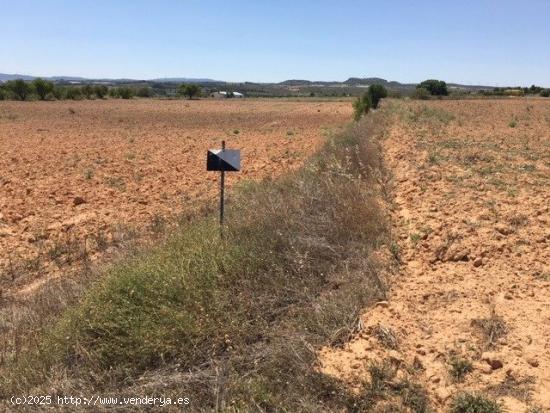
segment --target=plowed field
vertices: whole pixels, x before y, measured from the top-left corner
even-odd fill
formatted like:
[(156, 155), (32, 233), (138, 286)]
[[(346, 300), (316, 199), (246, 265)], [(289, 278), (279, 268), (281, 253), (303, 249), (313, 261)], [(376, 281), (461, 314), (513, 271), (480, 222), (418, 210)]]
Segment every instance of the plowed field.
[(506, 99), (393, 103), (383, 107), (396, 118), (384, 143), (387, 162), (394, 176), (392, 215), (396, 243), (392, 251), (400, 263), (392, 280), (389, 300), (381, 302), (362, 316), (362, 330), (342, 349), (326, 349), (321, 356), (324, 371), (340, 378), (358, 389), (369, 374), (368, 365), (385, 360), (397, 366), (400, 376), (411, 376), (425, 387), (437, 411), (447, 411), (454, 397), (464, 391), (482, 393), (503, 403), (509, 412), (525, 412), (528, 407), (542, 407), (541, 412), (550, 410), (550, 101), (542, 99)]
[(345, 124), (351, 117), (350, 102), (245, 101), (216, 101), (106, 100), (73, 102), (0, 102), (0, 271), (2, 284), (11, 283), (29, 270), (39, 274), (57, 272), (68, 262), (84, 252), (94, 259), (121, 234), (129, 231), (158, 227), (164, 218), (195, 207), (205, 200), (217, 196), (218, 174), (205, 172), (206, 149), (219, 147), (222, 139), (226, 139), (228, 148), (242, 149), (242, 172), (228, 175), (228, 187), (243, 179), (259, 179), (280, 174), (297, 167), (322, 141), (327, 130)]

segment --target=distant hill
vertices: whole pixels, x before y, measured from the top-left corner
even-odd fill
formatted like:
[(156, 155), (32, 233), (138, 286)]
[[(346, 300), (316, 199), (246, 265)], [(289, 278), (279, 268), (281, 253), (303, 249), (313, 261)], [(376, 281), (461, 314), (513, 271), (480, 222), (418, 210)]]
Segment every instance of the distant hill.
[(304, 80), (290, 79), (292, 80), (288, 80), (281, 82), (279, 82), (278, 85), (285, 86), (305, 86), (310, 85), (313, 83), (312, 82), (308, 80)]
[(214, 79), (202, 78), (179, 78), (175, 77), (177, 78), (163, 78), (151, 79), (148, 81), (163, 83), (223, 83), (222, 81), (212, 80)]
[[(383, 85), (388, 88), (393, 89), (405, 89), (416, 88), (417, 83), (402, 83), (395, 81), (389, 81), (385, 79), (373, 77), (374, 78), (358, 78), (352, 77), (347, 80), (344, 83), (351, 86), (356, 86), (360, 85), (367, 86), (373, 84), (379, 84)], [(493, 89), (493, 86), (473, 85), (466, 85), (454, 83), (446, 83), (451, 88), (465, 89), (470, 90), (474, 90)]]
[[(366, 87), (375, 84), (380, 84), (390, 89), (398, 89), (407, 90), (416, 88), (417, 83), (403, 83), (395, 81), (389, 81), (385, 79), (376, 77), (363, 78), (355, 77), (351, 77), (342, 82), (334, 81), (315, 81), (292, 79), (277, 83), (278, 86), (293, 87), (306, 87), (318, 85), (329, 87), (345, 86), (354, 87)], [(472, 90), (490, 89), (494, 88), (491, 86), (469, 85), (464, 85), (453, 83), (448, 83), (448, 86), (452, 88), (456, 88)]]
[(32, 80), (35, 78), (32, 76), (23, 75), (15, 74), (6, 74), (0, 73), (0, 81), (8, 81), (12, 80), (21, 79), (28, 81)]
[[(88, 78), (72, 76), (44, 76), (43, 79), (54, 81), (67, 81), (90, 82), (109, 82), (116, 83), (139, 82), (145, 80), (122, 78), (118, 79), (100, 78)], [(145, 81), (163, 83), (180, 83), (184, 82), (201, 83), (220, 83), (220, 81), (206, 78), (166, 78), (148, 79)], [(27, 81), (31, 81), (40, 76), (34, 76), (18, 74), (8, 74), (0, 73), (0, 81), (6, 81), (20, 79)]]
[[(265, 86), (274, 85), (283, 88), (316, 87), (329, 87), (327, 88), (342, 87), (362, 88), (374, 84), (381, 84), (389, 89), (400, 90), (410, 90), (416, 87), (416, 83), (402, 83), (395, 81), (389, 81), (383, 78), (371, 77), (363, 78), (355, 77), (351, 77), (342, 82), (338, 81), (315, 81), (296, 79), (290, 79), (282, 82), (276, 83), (238, 82), (228, 82), (204, 78), (169, 77), (143, 80), (131, 79), (95, 79), (71, 76), (53, 76), (43, 78), (57, 82), (96, 82), (117, 84), (126, 83), (138, 83), (142, 82), (163, 83), (194, 83), (201, 84), (212, 87), (214, 85), (252, 85)], [(0, 73), (0, 81), (4, 82), (9, 80), (22, 79), (28, 81), (35, 79), (35, 76), (16, 74), (6, 74)], [(453, 83), (447, 83), (450, 88), (470, 90), (475, 90), (492, 89), (492, 86), (464, 85)]]

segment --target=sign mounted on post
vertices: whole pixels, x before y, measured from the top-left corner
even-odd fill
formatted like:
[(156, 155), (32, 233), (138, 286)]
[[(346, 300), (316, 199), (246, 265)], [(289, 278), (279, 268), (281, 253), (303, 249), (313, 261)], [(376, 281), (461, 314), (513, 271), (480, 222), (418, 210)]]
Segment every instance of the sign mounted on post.
[(207, 171), (221, 171), (220, 188), (220, 234), (223, 239), (224, 204), (225, 176), (225, 172), (232, 172), (240, 170), (240, 150), (229, 150), (225, 149), (225, 141), (222, 141), (222, 149), (208, 150), (207, 155)]
[(212, 149), (207, 151), (207, 171), (240, 171), (240, 150), (216, 149)]

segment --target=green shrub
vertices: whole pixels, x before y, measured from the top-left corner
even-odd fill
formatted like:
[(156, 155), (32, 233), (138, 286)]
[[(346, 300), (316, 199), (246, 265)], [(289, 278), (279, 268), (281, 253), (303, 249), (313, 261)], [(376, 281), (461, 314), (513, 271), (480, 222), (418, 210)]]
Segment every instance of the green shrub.
[(120, 98), (125, 99), (130, 99), (132, 98), (134, 94), (134, 90), (132, 88), (124, 86), (122, 86), (117, 88), (117, 94)]
[(471, 361), (465, 359), (457, 358), (453, 358), (450, 362), (449, 374), (455, 381), (460, 382), (464, 380), (465, 376), (473, 371), (473, 365)]
[(368, 97), (367, 93), (366, 93), (362, 95), (363, 96), (357, 98), (353, 103), (354, 115), (354, 119), (355, 121), (359, 121), (361, 117), (365, 114), (369, 112), (370, 108), (370, 101)]
[(378, 108), (379, 101), (383, 98), (385, 98), (389, 95), (386, 89), (383, 85), (378, 84), (374, 84), (369, 86), (367, 93), (371, 108), (375, 109)]
[(6, 82), (6, 88), (14, 95), (17, 100), (25, 101), (29, 97), (32, 92), (32, 88), (30, 84), (21, 79)]
[(82, 99), (82, 91), (80, 87), (76, 86), (66, 87), (65, 95), (67, 99), (78, 100)]
[(51, 93), (52, 93), (53, 97), (58, 100), (61, 100), (66, 98), (66, 92), (65, 88), (60, 86), (54, 85), (54, 86)]
[(524, 96), (525, 94), (524, 90), (520, 88), (509, 88), (511, 89), (507, 89), (503, 90), (503, 94), (507, 96), (518, 96), (516, 97)]
[(462, 393), (456, 397), (452, 404), (450, 412), (453, 413), (502, 413), (502, 407), (496, 402), (481, 395), (466, 393)]
[(136, 94), (138, 97), (147, 98), (152, 97), (154, 94), (152, 88), (145, 86), (137, 89)]
[(118, 93), (118, 88), (114, 87), (110, 87), (112, 88), (109, 88), (108, 93), (109, 97), (114, 98), (118, 98), (120, 97)]
[(524, 88), (524, 92), (527, 94), (535, 95), (540, 94), (540, 93), (543, 89), (542, 87), (538, 86), (537, 86), (533, 84), (528, 88)]
[(107, 86), (103, 85), (95, 85), (93, 90), (95, 94), (99, 99), (103, 99), (108, 93), (108, 90)]
[(388, 92), (384, 86), (378, 84), (374, 84), (369, 86), (368, 90), (362, 96), (358, 98), (353, 102), (354, 116), (354, 120), (357, 121), (365, 114), (368, 113), (371, 108), (376, 109), (378, 106), (380, 100), (388, 96)]
[(430, 95), (441, 96), (448, 96), (448, 91), (446, 82), (440, 80), (430, 79), (424, 81), (417, 85), (417, 89), (423, 88), (429, 91)]
[(544, 89), (540, 92), (540, 96), (543, 97), (550, 97), (550, 89)]
[(94, 89), (92, 85), (88, 84), (86, 84), (81, 88), (82, 94), (86, 99), (91, 99), (94, 94)]
[(431, 96), (431, 93), (425, 88), (417, 88), (414, 93), (413, 96), (413, 98), (421, 100), (429, 100)]
[[(201, 94), (201, 87), (195, 84), (181, 84), (178, 88), (178, 95), (188, 97), (188, 99), (192, 99), (194, 97), (199, 97)], [(229, 93), (227, 97), (231, 97), (229, 95)]]
[(40, 78), (36, 78), (32, 83), (33, 86), (37, 96), (38, 96), (39, 100), (46, 100), (47, 95), (52, 93), (54, 86), (52, 82), (44, 80), (45, 79)]
[(7, 99), (7, 94), (3, 87), (0, 84), (0, 101)]

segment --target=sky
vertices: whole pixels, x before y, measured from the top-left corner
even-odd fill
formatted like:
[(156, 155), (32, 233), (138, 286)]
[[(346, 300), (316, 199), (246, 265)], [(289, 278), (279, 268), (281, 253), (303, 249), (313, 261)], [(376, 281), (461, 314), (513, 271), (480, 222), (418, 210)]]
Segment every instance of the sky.
[(535, 84), (550, 87), (550, 0), (308, 0), (16, 0), (0, 0), (0, 73), (15, 73), (41, 76), (64, 75), (98, 78), (123, 78), (146, 79), (165, 77), (209, 78), (230, 81), (276, 82), (289, 79), (344, 80), (350, 77), (376, 77), (412, 83), (431, 78), (466, 84), (500, 86), (530, 85)]

